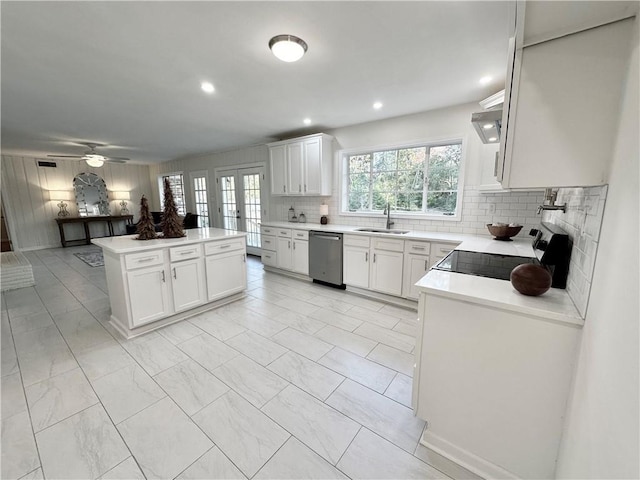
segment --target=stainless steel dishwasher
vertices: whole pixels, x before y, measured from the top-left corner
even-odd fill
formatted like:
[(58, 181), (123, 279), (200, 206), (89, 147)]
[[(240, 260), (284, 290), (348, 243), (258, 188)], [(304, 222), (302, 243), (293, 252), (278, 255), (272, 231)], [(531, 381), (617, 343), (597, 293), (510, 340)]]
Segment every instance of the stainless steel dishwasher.
[(345, 288), (343, 281), (343, 235), (338, 233), (319, 231), (310, 231), (309, 236), (309, 275), (315, 282), (332, 285), (341, 288)]

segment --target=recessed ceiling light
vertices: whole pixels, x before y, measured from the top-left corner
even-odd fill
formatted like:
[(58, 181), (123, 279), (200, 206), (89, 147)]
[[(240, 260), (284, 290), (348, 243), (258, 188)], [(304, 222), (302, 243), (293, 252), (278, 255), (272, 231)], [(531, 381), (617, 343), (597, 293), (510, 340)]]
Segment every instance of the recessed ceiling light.
[(282, 34), (284, 35), (278, 35), (272, 38), (269, 42), (269, 47), (274, 55), (279, 59), (285, 62), (294, 62), (300, 59), (304, 55), (308, 48), (307, 44), (301, 39), (292, 35)]
[(373, 108), (377, 110), (378, 109), (382, 108), (383, 104), (380, 102), (376, 102), (373, 104)]
[(202, 82), (201, 84), (201, 88), (204, 92), (209, 93), (213, 93), (215, 89), (212, 83), (208, 82)]
[(309, 118), (305, 118), (303, 121), (304, 124), (306, 125), (310, 125), (311, 123), (311, 119)]
[(490, 76), (483, 76), (479, 81), (480, 84), (482, 85), (486, 85), (492, 81), (492, 77)]
[(489, 138), (488, 139), (489, 142), (494, 142), (498, 140), (497, 137), (491, 137)]
[(494, 124), (492, 124), (488, 123), (488, 124), (483, 125), (483, 128), (488, 130), (489, 129), (493, 128), (494, 126)]

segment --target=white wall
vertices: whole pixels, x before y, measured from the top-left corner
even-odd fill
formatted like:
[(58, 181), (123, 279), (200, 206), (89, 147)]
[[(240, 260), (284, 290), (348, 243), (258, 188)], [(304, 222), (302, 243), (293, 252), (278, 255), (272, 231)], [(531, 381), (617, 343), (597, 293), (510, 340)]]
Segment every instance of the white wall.
[[(103, 178), (109, 191), (129, 191), (131, 198), (128, 207), (135, 221), (139, 213), (139, 200), (142, 194), (150, 195), (149, 167), (145, 165), (106, 164), (100, 168), (92, 168), (81, 161), (56, 159), (57, 168), (38, 167), (36, 158), (3, 155), (1, 172), (2, 176), (2, 197), (13, 247), (16, 251), (60, 246), (60, 237), (55, 219), (58, 213), (57, 203), (48, 198), (48, 190), (73, 190), (73, 177), (82, 172), (95, 173)], [(85, 237), (80, 225), (67, 225), (64, 230), (68, 240)], [(92, 235), (99, 236), (107, 234), (104, 224), (92, 224), (91, 229)], [(78, 215), (75, 200), (67, 201), (70, 215)], [(111, 201), (110, 205), (112, 214), (119, 214), (120, 210), (119, 202)], [(114, 230), (118, 227), (124, 231), (123, 223), (114, 224)]]
[(621, 119), (610, 174), (610, 182), (595, 267), (591, 295), (586, 317), (577, 370), (567, 415), (557, 470), (557, 478), (640, 478), (639, 457), (639, 325), (640, 312), (638, 295), (639, 289), (639, 165), (640, 151), (638, 143), (639, 115), (638, 79), (640, 75), (638, 63), (639, 37), (638, 18), (634, 26), (634, 44), (622, 106)]

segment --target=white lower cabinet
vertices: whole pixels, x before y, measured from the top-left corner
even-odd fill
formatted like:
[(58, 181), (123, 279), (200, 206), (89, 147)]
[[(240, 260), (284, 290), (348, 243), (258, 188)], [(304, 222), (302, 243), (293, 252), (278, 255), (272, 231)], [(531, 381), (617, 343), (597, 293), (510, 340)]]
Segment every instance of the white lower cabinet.
[(131, 326), (136, 327), (162, 318), (167, 316), (171, 313), (170, 306), (169, 293), (164, 265), (160, 265), (127, 272), (128, 291), (129, 295), (131, 311)]
[(365, 248), (354, 246), (345, 245), (343, 248), (343, 280), (346, 285), (351, 286), (368, 289), (369, 287), (369, 247)]
[(207, 297), (210, 302), (242, 291), (246, 289), (247, 276), (246, 271), (246, 256), (245, 251), (239, 250), (221, 254), (206, 256)]
[[(269, 236), (264, 239), (262, 243), (262, 260), (264, 265), (275, 267), (280, 269), (292, 271), (304, 275), (309, 275), (309, 257), (308, 234), (308, 230), (295, 230), (282, 228), (272, 230), (278, 236)], [(263, 231), (267, 231), (268, 227), (261, 227)]]
[(190, 309), (205, 303), (205, 295), (204, 264), (201, 258), (171, 263), (171, 282), (175, 312), (179, 312)]
[(288, 270), (292, 270), (292, 242), (290, 238), (284, 238), (278, 237), (276, 245), (277, 267), (283, 269)]
[(404, 297), (416, 300), (419, 298), (419, 290), (415, 285), (429, 270), (431, 266), (428, 255), (404, 254), (404, 268), (403, 291), (403, 295)]
[(304, 240), (298, 240), (294, 239), (292, 242), (293, 251), (292, 249), (292, 271), (305, 275), (309, 275), (309, 242)]
[(372, 259), (370, 271), (370, 289), (391, 295), (402, 296), (403, 262), (404, 253), (400, 252), (395, 252), (383, 250), (372, 249)]

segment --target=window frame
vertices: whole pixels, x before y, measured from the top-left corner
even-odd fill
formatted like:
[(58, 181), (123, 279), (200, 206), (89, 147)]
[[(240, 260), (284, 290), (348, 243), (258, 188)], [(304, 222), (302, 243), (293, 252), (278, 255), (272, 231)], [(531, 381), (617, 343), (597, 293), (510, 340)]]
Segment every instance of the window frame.
[[(209, 174), (208, 170), (203, 170), (197, 171), (190, 172), (190, 185), (191, 189), (194, 213), (199, 215), (198, 224), (201, 227), (205, 228), (212, 227), (211, 220), (211, 212), (210, 189), (211, 183), (209, 179)], [(202, 204), (202, 202), (198, 202), (197, 191), (195, 184), (195, 180), (198, 178), (205, 178), (205, 183), (207, 216), (205, 217), (201, 215), (198, 210), (198, 204)], [(206, 217), (207, 226), (202, 225)]]
[[(164, 199), (163, 192), (164, 188), (163, 183), (165, 177), (180, 175), (182, 178), (182, 204), (184, 208), (184, 213), (181, 213), (177, 207), (178, 215), (185, 217), (188, 208), (186, 203), (185, 180), (185, 176), (183, 171), (178, 171), (176, 172), (171, 172), (159, 174), (158, 177), (159, 199), (160, 211), (164, 211)], [(175, 192), (174, 194), (174, 201), (175, 199)]]
[(405, 219), (455, 221), (461, 221), (464, 188), (465, 170), (467, 155), (467, 136), (462, 134), (450, 136), (390, 144), (344, 149), (338, 152), (340, 182), (339, 203), (339, 216), (352, 217), (377, 218), (383, 214), (383, 210), (353, 212), (348, 210), (349, 201), (348, 197), (349, 165), (349, 156), (361, 154), (371, 154), (375, 152), (423, 147), (434, 147), (453, 144), (461, 144), (461, 162), (458, 175), (458, 188), (454, 215), (435, 215), (424, 212), (404, 212), (392, 210), (391, 215), (400, 219)]

